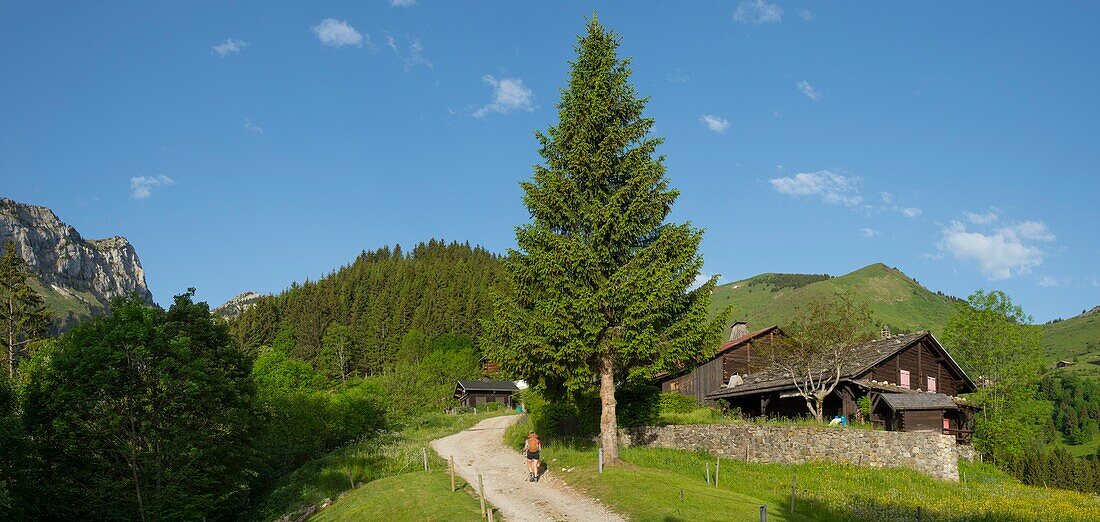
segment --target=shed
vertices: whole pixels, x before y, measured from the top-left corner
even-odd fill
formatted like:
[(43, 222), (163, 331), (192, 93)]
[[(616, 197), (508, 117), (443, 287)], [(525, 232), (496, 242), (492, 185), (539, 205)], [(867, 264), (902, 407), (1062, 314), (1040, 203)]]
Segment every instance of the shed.
[(880, 397), (880, 403), (885, 408), (884, 416), (887, 429), (899, 431), (929, 431), (940, 432), (951, 429), (952, 416), (945, 415), (949, 411), (953, 412), (959, 408), (952, 398), (940, 393), (883, 393)]
[(468, 381), (458, 380), (456, 385), (453, 397), (457, 399), (462, 406), (474, 407), (488, 403), (500, 403), (509, 408), (514, 407), (512, 396), (520, 390), (513, 381), (492, 381), (488, 380), (476, 381)]

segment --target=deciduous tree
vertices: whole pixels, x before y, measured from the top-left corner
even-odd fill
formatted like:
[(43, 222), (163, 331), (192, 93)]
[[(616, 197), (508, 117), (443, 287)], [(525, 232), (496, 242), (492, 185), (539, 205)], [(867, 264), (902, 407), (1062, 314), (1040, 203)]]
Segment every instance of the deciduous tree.
[(972, 396), (983, 408), (975, 422), (975, 445), (995, 457), (1016, 458), (1034, 441), (1041, 438), (1042, 426), (1040, 422), (1049, 412), (1044, 415), (1035, 396), (1043, 365), (1041, 343), (1041, 333), (1030, 317), (1003, 292), (978, 290), (964, 303), (960, 303), (945, 328), (944, 341), (966, 371), (977, 380), (980, 389)]
[(773, 336), (763, 343), (757, 353), (765, 362), (766, 366), (782, 372), (794, 385), (798, 393), (805, 401), (808, 411), (819, 421), (823, 420), (822, 406), (826, 397), (833, 392), (840, 380), (843, 368), (850, 362), (852, 346), (869, 338), (873, 325), (870, 313), (865, 305), (857, 306), (846, 296), (839, 294), (833, 297), (809, 302), (784, 329), (785, 335)]

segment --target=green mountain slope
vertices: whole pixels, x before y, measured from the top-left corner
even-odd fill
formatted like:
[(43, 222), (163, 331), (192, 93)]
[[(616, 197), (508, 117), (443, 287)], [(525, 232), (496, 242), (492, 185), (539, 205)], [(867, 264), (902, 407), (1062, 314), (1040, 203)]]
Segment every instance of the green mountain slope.
[(1070, 374), (1088, 375), (1100, 378), (1100, 305), (1087, 312), (1069, 319), (1043, 325), (1044, 341), (1044, 352), (1048, 361), (1052, 364), (1061, 359), (1074, 363), (1058, 371)]
[(716, 313), (726, 306), (733, 306), (733, 320), (748, 320), (751, 329), (778, 324), (782, 326), (803, 306), (810, 301), (840, 293), (850, 294), (857, 304), (866, 304), (876, 320), (889, 326), (893, 332), (927, 330), (939, 335), (955, 308), (951, 298), (930, 291), (898, 270), (876, 263), (842, 276), (833, 277), (798, 274), (764, 274), (747, 279), (719, 286), (712, 295), (712, 312)]
[[(728, 305), (733, 307), (732, 320), (748, 320), (751, 330), (777, 324), (782, 326), (797, 314), (798, 309), (814, 299), (826, 297), (838, 292), (850, 294), (856, 302), (867, 304), (876, 320), (887, 325), (895, 332), (929, 330), (939, 336), (954, 310), (955, 298), (930, 291), (900, 271), (878, 262), (843, 276), (833, 277), (822, 275), (768, 273), (717, 287), (712, 297), (711, 310), (713, 315)], [(1052, 366), (1059, 359), (1075, 363), (1059, 372), (1087, 375), (1100, 378), (1100, 306), (1070, 319), (1042, 325), (1045, 356)]]

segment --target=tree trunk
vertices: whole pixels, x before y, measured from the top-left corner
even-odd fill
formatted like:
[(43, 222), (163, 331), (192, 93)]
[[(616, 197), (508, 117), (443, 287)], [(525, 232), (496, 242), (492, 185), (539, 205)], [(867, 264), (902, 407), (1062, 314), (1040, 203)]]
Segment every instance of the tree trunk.
[(604, 464), (613, 464), (619, 462), (617, 431), (616, 402), (615, 396), (614, 365), (611, 355), (606, 354), (601, 356), (599, 368), (600, 378), (600, 395), (602, 407), (601, 414), (601, 445), (603, 449)]

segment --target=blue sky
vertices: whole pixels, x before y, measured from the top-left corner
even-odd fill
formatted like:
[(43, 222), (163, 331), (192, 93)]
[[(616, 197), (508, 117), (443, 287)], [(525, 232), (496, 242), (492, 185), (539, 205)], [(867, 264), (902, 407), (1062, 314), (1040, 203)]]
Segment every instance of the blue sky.
[(896, 266), (931, 289), (965, 297), (977, 288), (1004, 289), (1041, 322), (1100, 304), (1098, 213), (1100, 148), (1097, 98), (1100, 3), (821, 3), (772, 1), (628, 4), (624, 3), (374, 1), (300, 5), (143, 2), (90, 4), (3, 3), (0, 12), (0, 195), (49, 207), (88, 238), (124, 234), (137, 248), (155, 298), (163, 304), (191, 285), (214, 305), (244, 290), (272, 292), (348, 263), (360, 250), (437, 238), (475, 242), (500, 253), (514, 244), (513, 226), (527, 219), (518, 184), (539, 160), (532, 132), (552, 124), (577, 35), (592, 12), (623, 37), (621, 53), (633, 57), (636, 90), (648, 97), (672, 184), (683, 192), (671, 217), (703, 227), (706, 270), (730, 281), (768, 271), (843, 274), (876, 261)]

